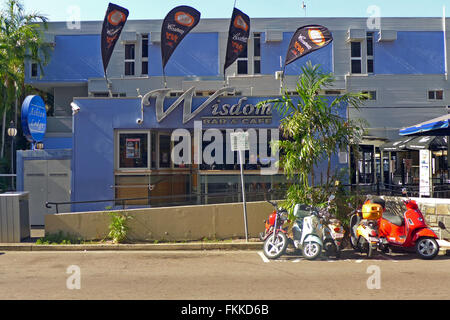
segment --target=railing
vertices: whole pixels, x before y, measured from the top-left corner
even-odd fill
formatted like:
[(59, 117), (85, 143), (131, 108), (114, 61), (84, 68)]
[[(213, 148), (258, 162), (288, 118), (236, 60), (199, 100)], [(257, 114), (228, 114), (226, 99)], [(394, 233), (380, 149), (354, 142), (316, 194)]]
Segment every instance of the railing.
[[(391, 196), (403, 196), (405, 191), (409, 197), (427, 197), (420, 193), (419, 185), (403, 185), (385, 184), (379, 183), (377, 184), (355, 184), (341, 185), (351, 192), (370, 193), (378, 195)], [(432, 191), (429, 197), (436, 198), (450, 198), (450, 184), (440, 184), (438, 185), (433, 185)]]
[[(46, 202), (45, 206), (50, 209), (54, 206), (58, 215), (60, 206), (68, 205), (87, 204), (110, 203), (112, 204), (111, 208), (115, 208), (120, 207), (124, 210), (128, 208), (165, 207), (210, 204), (214, 204), (238, 202), (242, 202), (242, 194), (240, 190), (234, 191), (227, 191), (222, 192), (204, 193), (197, 193), (163, 196), (154, 196), (142, 198), (128, 198), (118, 199), (96, 200), (81, 201), (61, 202)], [(286, 189), (277, 189), (270, 193), (266, 191), (246, 191), (246, 202), (252, 202), (270, 200), (277, 200), (283, 198), (286, 192)], [(130, 204), (130, 202), (144, 202), (147, 201), (147, 204)], [(106, 205), (105, 209), (109, 207)]]
[[(167, 207), (193, 205), (216, 204), (225, 203), (242, 202), (242, 195), (240, 190), (222, 190), (219, 192), (197, 193), (162, 196), (153, 196), (138, 198), (130, 198), (63, 202), (46, 202), (45, 207), (50, 208), (55, 207), (56, 213), (60, 213), (60, 206), (68, 205), (87, 204), (97, 204), (99, 203), (112, 204), (111, 208), (120, 208), (125, 209), (129, 208), (162, 207)], [(404, 191), (406, 190), (408, 196), (413, 197), (420, 197), (419, 185), (394, 185), (377, 183), (379, 184), (344, 184), (340, 186), (346, 190), (353, 193), (368, 194), (390, 196), (405, 196)], [(279, 188), (270, 193), (264, 190), (260, 191), (246, 191), (246, 198), (247, 202), (263, 201), (267, 200), (284, 199), (287, 189), (285, 188)], [(434, 187), (430, 197), (437, 198), (450, 198), (450, 184), (432, 186)]]

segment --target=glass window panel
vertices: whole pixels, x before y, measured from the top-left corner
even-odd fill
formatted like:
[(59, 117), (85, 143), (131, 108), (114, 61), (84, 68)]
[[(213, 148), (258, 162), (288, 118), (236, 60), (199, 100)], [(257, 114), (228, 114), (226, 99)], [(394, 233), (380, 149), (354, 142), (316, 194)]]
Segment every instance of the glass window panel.
[(246, 60), (238, 60), (238, 74), (248, 74), (248, 61)]
[(261, 55), (261, 38), (260, 34), (255, 34), (254, 37), (254, 56), (256, 57), (260, 57)]
[(120, 134), (119, 142), (120, 148), (120, 153), (119, 157), (120, 161), (119, 166), (121, 168), (148, 168), (148, 134), (144, 133), (131, 134), (130, 132), (125, 134)]
[(148, 75), (148, 61), (144, 61), (143, 63), (142, 61), (142, 74), (144, 75)]
[(134, 60), (135, 58), (135, 45), (133, 44), (129, 44), (125, 45), (125, 59), (128, 60)]
[(148, 58), (149, 54), (148, 50), (149, 48), (149, 43), (148, 36), (144, 37), (143, 36), (142, 45), (142, 57), (147, 58)]
[(352, 60), (351, 63), (351, 73), (358, 74), (362, 73), (361, 72), (361, 60)]
[(373, 33), (368, 33), (367, 36), (367, 55), (369, 56), (373, 56)]
[(157, 134), (154, 132), (152, 132), (151, 135), (151, 168), (153, 169), (157, 168), (157, 164), (156, 166), (157, 160)]
[(368, 68), (367, 72), (370, 73), (374, 73), (374, 61), (372, 59), (368, 59), (367, 62), (367, 70)]
[(361, 57), (361, 43), (359, 42), (351, 42), (351, 57)]
[(160, 147), (159, 154), (159, 167), (164, 168), (170, 168), (171, 166), (171, 136), (169, 135), (160, 135), (159, 138), (159, 149)]
[(435, 98), (435, 92), (433, 91), (429, 91), (428, 93), (428, 97), (430, 100), (434, 100)]
[(135, 63), (133, 62), (125, 62), (125, 75), (134, 75), (135, 73)]
[(255, 60), (254, 63), (254, 74), (260, 74), (261, 72), (261, 61), (259, 60)]
[(438, 90), (437, 92), (436, 90), (436, 100), (443, 100), (443, 92), (442, 90)]
[(32, 63), (31, 68), (31, 77), (37, 77), (38, 75), (38, 67), (37, 63)]

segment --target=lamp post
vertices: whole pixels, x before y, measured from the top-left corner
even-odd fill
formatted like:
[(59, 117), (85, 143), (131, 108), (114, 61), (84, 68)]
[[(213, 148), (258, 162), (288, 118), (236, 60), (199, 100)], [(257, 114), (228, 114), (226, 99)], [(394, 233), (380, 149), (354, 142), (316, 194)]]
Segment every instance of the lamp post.
[[(14, 173), (14, 152), (15, 142), (15, 138), (17, 134), (17, 129), (13, 121), (11, 121), (10, 124), (9, 128), (7, 129), (7, 133), (10, 138), (11, 136), (11, 172), (12, 176)], [(15, 190), (14, 181), (14, 176), (13, 176), (11, 178), (11, 186), (13, 190)]]

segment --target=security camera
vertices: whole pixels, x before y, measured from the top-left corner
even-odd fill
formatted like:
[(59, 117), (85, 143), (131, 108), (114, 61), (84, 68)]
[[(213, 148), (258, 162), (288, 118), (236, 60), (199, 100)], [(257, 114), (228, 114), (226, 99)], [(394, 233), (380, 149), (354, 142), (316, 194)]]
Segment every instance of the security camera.
[(140, 125), (143, 123), (143, 119), (137, 119), (136, 122), (139, 126)]
[(76, 114), (80, 111), (80, 107), (74, 102), (72, 102), (71, 105), (72, 111), (74, 116)]

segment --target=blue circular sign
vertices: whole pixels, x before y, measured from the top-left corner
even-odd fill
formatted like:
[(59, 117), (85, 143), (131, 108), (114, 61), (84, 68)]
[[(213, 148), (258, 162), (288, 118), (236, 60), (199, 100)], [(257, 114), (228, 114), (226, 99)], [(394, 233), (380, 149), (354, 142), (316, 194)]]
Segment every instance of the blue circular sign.
[(21, 117), (22, 128), (25, 136), (29, 142), (42, 142), (44, 138), (46, 132), (47, 122), (47, 116), (45, 104), (43, 100), (40, 96), (28, 96), (24, 101), (22, 106)]

